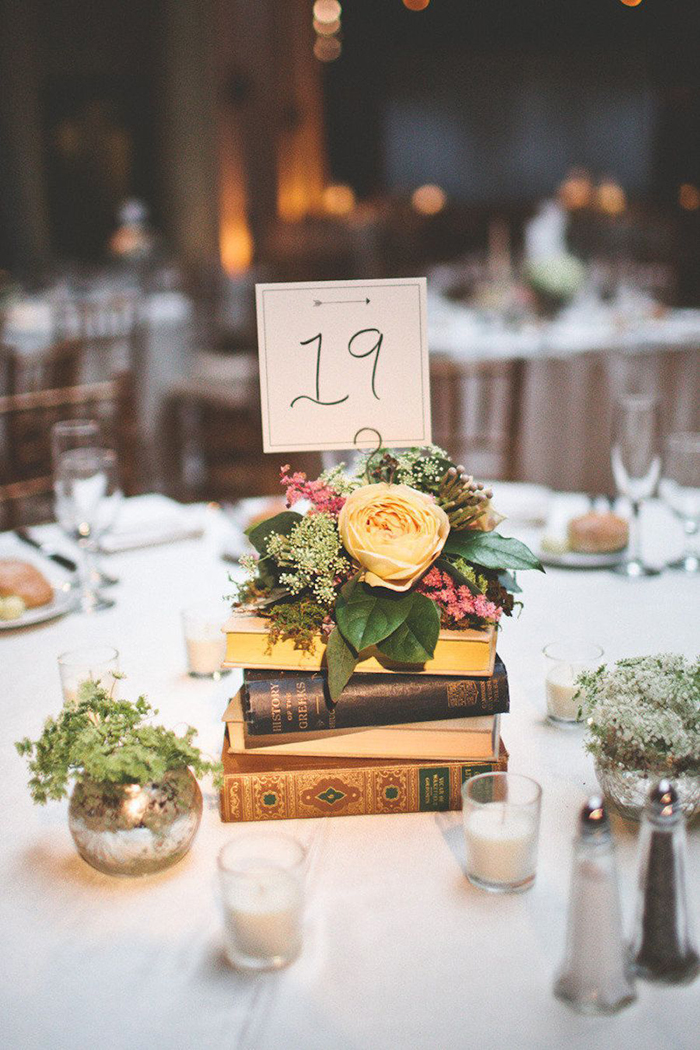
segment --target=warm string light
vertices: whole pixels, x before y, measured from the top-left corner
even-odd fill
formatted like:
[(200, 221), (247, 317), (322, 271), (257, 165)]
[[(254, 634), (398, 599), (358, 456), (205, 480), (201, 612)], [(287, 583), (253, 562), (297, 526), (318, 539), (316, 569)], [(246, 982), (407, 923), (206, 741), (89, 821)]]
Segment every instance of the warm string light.
[(418, 213), (429, 216), (438, 214), (445, 206), (447, 198), (443, 189), (435, 184), (426, 184), (416, 189), (412, 195), (411, 202), (413, 207)]
[(699, 210), (700, 206), (700, 189), (692, 184), (686, 183), (679, 186), (679, 204), (682, 209), (689, 211)]
[(630, 7), (635, 7), (641, 4), (642, 0), (620, 0), (624, 5)]
[(339, 36), (341, 28), (341, 18), (342, 8), (338, 0), (316, 0), (313, 6), (313, 25), (316, 35), (313, 51), (314, 55), (319, 61), (327, 63), (336, 60), (342, 52), (342, 46)]
[(558, 188), (558, 195), (561, 202), (567, 210), (573, 211), (585, 208), (591, 204), (593, 196), (593, 186), (590, 176), (582, 169), (573, 169)]
[(623, 188), (611, 180), (605, 180), (600, 183), (596, 192), (596, 201), (600, 210), (609, 215), (618, 215), (625, 211), (626, 205), (626, 198)]
[(428, 7), (430, 0), (403, 0), (403, 4), (408, 10), (418, 12), (424, 10)]

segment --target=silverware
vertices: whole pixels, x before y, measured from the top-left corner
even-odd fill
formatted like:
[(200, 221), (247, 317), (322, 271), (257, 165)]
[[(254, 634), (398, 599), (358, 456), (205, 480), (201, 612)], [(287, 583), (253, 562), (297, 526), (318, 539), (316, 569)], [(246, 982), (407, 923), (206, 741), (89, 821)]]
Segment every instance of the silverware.
[(24, 528), (18, 528), (14, 530), (15, 535), (24, 543), (41, 552), (43, 556), (51, 560), (68, 571), (73, 573), (77, 571), (77, 564), (69, 558), (55, 551), (49, 546), (40, 542), (34, 537)]

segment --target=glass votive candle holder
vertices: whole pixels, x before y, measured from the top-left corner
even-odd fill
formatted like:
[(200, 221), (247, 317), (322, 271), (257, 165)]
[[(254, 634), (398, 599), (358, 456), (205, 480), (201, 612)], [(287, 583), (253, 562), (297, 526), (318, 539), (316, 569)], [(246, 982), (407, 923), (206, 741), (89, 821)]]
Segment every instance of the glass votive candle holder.
[(465, 781), (462, 788), (463, 814), (467, 861), (466, 873), (470, 881), (477, 887), (494, 892), (521, 892), (529, 888), (535, 881), (542, 790), (540, 785), (530, 777), (503, 772), (481, 774)]
[(236, 968), (247, 970), (265, 970), (278, 969), (291, 963), (301, 952), (303, 933), (305, 848), (295, 839), (282, 833), (264, 833), (260, 832), (235, 838), (220, 850), (218, 859), (219, 879), (224, 918), (224, 948), (227, 959)]
[(547, 715), (549, 721), (557, 725), (572, 725), (579, 722), (579, 701), (576, 697), (576, 678), (582, 671), (595, 669), (599, 665), (604, 654), (603, 648), (595, 644), (576, 641), (566, 641), (548, 644), (543, 650), (545, 662), (545, 684)]
[(58, 657), (59, 672), (64, 702), (73, 703), (77, 702), (79, 686), (86, 681), (98, 682), (115, 696), (118, 682), (113, 676), (119, 669), (118, 664), (119, 654), (117, 649), (107, 646), (86, 646), (65, 652)]
[(226, 635), (221, 631), (230, 611), (222, 602), (211, 601), (198, 603), (183, 610), (182, 617), (187, 657), (188, 672), (191, 677), (219, 679), (230, 671), (221, 667), (225, 655), (226, 645)]

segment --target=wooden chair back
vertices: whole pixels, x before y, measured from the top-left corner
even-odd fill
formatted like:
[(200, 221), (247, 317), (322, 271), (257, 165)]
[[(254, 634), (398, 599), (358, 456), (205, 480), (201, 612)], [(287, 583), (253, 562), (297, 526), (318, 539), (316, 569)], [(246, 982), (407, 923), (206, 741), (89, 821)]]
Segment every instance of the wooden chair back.
[(102, 424), (106, 440), (118, 453), (122, 487), (128, 495), (138, 490), (139, 441), (135, 414), (133, 375), (124, 373), (108, 381), (0, 397), (0, 530), (48, 520), (52, 517), (51, 429), (54, 423), (68, 419), (96, 419)]
[(60, 342), (40, 352), (24, 353), (11, 346), (0, 345), (0, 393), (6, 395), (22, 394), (48, 389), (56, 389), (76, 385), (79, 381), (82, 364), (84, 346), (81, 340), (72, 339)]
[(469, 473), (488, 478), (516, 479), (518, 475), (517, 444), (522, 388), (522, 361), (461, 361), (437, 356), (431, 359), (431, 390), (433, 439), (436, 444), (446, 449), (454, 461), (464, 464)]

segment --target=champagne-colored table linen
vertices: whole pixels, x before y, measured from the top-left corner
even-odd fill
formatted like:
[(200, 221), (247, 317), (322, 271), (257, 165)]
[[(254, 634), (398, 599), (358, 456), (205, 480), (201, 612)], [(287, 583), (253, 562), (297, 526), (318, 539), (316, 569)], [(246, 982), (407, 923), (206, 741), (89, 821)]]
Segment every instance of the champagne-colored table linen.
[[(573, 1014), (550, 995), (553, 972), (563, 950), (570, 865), (570, 843), (579, 806), (596, 785), (592, 761), (582, 750), (580, 729), (566, 732), (545, 725), (541, 647), (572, 632), (603, 645), (610, 658), (662, 650), (697, 652), (698, 582), (671, 573), (633, 583), (604, 572), (523, 574), (526, 607), (519, 621), (506, 623), (499, 646), (511, 676), (512, 712), (502, 723), (513, 770), (535, 776), (545, 789), (537, 884), (523, 896), (497, 897), (470, 887), (463, 874), (464, 846), (458, 812), (281, 822), (270, 827), (296, 835), (309, 846), (308, 890), (310, 906), (303, 956), (279, 974), (244, 976), (229, 970), (222, 960), (215, 878), (216, 853), (230, 838), (255, 832), (259, 825), (221, 825), (211, 787), (206, 788), (202, 826), (189, 857), (168, 872), (141, 880), (118, 880), (95, 872), (76, 855), (67, 827), (65, 802), (35, 809), (26, 790), (26, 770), (11, 743), (26, 734), (36, 737), (47, 714), (60, 708), (57, 654), (74, 646), (95, 642), (118, 646), (129, 695), (146, 691), (166, 724), (192, 723), (212, 753), (222, 745), (221, 714), (236, 683), (234, 674), (218, 683), (187, 679), (179, 611), (192, 601), (228, 592), (227, 567), (217, 556), (227, 532), (221, 514), (201, 511), (207, 522), (206, 538), (112, 556), (107, 564), (121, 579), (115, 608), (90, 618), (74, 614), (47, 626), (0, 635), (3, 795), (0, 841), (0, 920), (4, 934), (0, 986), (3, 1045), (14, 1050), (204, 1050), (227, 1047), (249, 1050), (438, 1050), (453, 1048), (557, 1050), (695, 1048), (700, 1022), (700, 985), (668, 990), (640, 983), (638, 1003), (616, 1018), (590, 1020)], [(635, 879), (637, 829), (614, 818), (624, 909), (628, 929)], [(648, 554), (657, 559), (678, 554), (680, 531), (658, 504), (645, 515)], [(700, 919), (700, 827), (691, 832), (690, 894)], [(0, 538), (3, 554), (15, 544), (6, 534)]]

